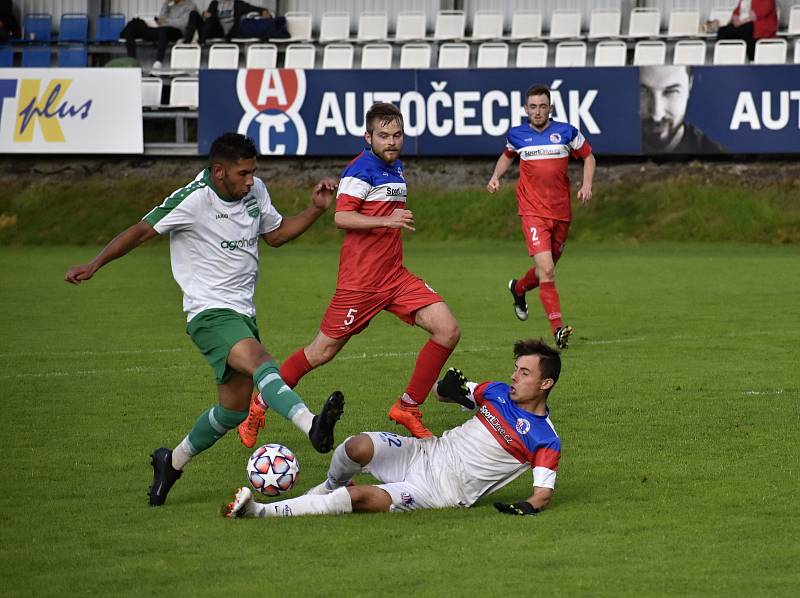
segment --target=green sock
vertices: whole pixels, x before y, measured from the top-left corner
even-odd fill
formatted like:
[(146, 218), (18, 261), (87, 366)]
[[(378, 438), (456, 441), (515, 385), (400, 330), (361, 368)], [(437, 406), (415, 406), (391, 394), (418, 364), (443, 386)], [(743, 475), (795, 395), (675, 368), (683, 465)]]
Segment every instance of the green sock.
[(271, 361), (263, 364), (256, 370), (253, 376), (254, 383), (259, 390), (263, 399), (269, 407), (285, 418), (289, 420), (302, 409), (307, 409), (302, 399), (286, 385), (280, 375), (278, 365)]
[(200, 416), (187, 437), (192, 449), (193, 456), (209, 448), (230, 430), (237, 427), (248, 416), (248, 411), (236, 411), (227, 409), (218, 404), (207, 410)]

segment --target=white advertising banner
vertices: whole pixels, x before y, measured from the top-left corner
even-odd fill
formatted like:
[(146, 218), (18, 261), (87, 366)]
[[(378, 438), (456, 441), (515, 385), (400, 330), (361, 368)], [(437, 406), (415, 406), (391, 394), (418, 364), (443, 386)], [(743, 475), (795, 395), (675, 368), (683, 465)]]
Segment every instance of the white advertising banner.
[(141, 70), (133, 68), (0, 68), (0, 153), (55, 154), (117, 153), (122, 154), (143, 154), (143, 140), (141, 94)]

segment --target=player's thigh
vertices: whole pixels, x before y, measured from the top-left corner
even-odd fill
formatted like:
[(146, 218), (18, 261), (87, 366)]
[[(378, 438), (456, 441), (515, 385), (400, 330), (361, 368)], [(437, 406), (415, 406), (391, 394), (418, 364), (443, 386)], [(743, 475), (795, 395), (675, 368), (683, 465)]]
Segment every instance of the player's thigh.
[(234, 371), (227, 382), (217, 386), (219, 402), (224, 408), (236, 411), (243, 411), (248, 409), (253, 389), (253, 381), (251, 377)]
[[(439, 294), (423, 280), (407, 271), (401, 282), (393, 291), (391, 301), (387, 303), (385, 309), (410, 325), (421, 325), (417, 320), (417, 315), (420, 310), (436, 304), (441, 304), (442, 309), (435, 312), (445, 318), (449, 316), (454, 321), (452, 315), (444, 302), (443, 297)], [(426, 330), (431, 331), (423, 326)]]
[(570, 226), (570, 222), (564, 221), (554, 221), (552, 229), (551, 249), (552, 257), (554, 264), (556, 264), (563, 253), (568, 236)]
[(539, 253), (551, 251), (551, 228), (553, 221), (549, 219), (533, 216), (522, 215), (521, 220), (522, 228), (529, 255), (534, 256)]
[(364, 471), (372, 475), (383, 483), (399, 482), (404, 480), (414, 461), (419, 456), (421, 449), (419, 439), (403, 436), (389, 432), (365, 432), (372, 442), (374, 448), (372, 460), (365, 466)]
[(353, 291), (341, 289), (337, 289), (322, 319), (319, 330), (328, 337), (335, 340), (346, 339), (363, 331), (369, 324), (372, 318), (383, 310), (390, 298), (389, 294), (385, 292)]

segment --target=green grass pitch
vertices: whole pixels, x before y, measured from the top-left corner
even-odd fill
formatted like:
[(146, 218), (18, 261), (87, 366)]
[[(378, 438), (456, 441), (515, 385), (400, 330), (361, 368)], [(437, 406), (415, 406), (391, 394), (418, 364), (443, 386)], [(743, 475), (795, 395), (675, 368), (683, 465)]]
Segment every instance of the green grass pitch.
[[(68, 266), (93, 257), (96, 247), (0, 248), (0, 394), (2, 401), (0, 531), (0, 576), (3, 596), (406, 596), (795, 596), (800, 583), (800, 271), (798, 246), (655, 244), (571, 244), (558, 268), (564, 317), (577, 331), (565, 355), (562, 377), (551, 397), (552, 418), (564, 445), (553, 506), (539, 517), (517, 518), (496, 514), (490, 502), (528, 497), (531, 477), (527, 474), (473, 508), (398, 514), (235, 521), (220, 518), (218, 508), (243, 481), (248, 452), (232, 433), (190, 465), (162, 509), (146, 507), (150, 450), (178, 442), (201, 412), (216, 400), (212, 372), (188, 339), (165, 243), (143, 248), (110, 265), (78, 289), (61, 281)], [(406, 263), (445, 296), (462, 327), (463, 339), (450, 361), (474, 380), (509, 377), (514, 339), (550, 335), (535, 293), (529, 296), (531, 318), (523, 324), (515, 320), (505, 282), (528, 267), (522, 243), (448, 242), (411, 242), (406, 245)], [(344, 390), (348, 402), (337, 438), (364, 430), (393, 429), (385, 413), (406, 382), (426, 335), (383, 313), (330, 364), (308, 375), (297, 389), (314, 410), (335, 387)], [(324, 243), (263, 250), (257, 317), (266, 346), (280, 359), (312, 338), (335, 284), (338, 244)], [(260, 440), (285, 443), (297, 453), (303, 469), (293, 497), (323, 478), (328, 457), (316, 454), (290, 424), (271, 414)], [(467, 418), (458, 408), (429, 400), (424, 407), (426, 421), (437, 434)]]

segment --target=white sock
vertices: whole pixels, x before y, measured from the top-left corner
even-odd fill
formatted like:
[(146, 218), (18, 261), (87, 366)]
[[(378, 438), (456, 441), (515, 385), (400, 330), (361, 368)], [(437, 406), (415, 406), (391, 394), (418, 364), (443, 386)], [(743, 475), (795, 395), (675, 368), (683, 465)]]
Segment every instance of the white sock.
[(329, 468), (325, 485), (328, 490), (332, 490), (346, 486), (352, 479), (356, 475), (362, 471), (362, 466), (353, 460), (347, 455), (345, 447), (348, 438), (336, 448), (331, 458), (331, 463)]
[(297, 404), (293, 410), (294, 412), (290, 413), (289, 419), (295, 426), (306, 434), (308, 434), (312, 426), (314, 415), (304, 404)]
[(331, 515), (348, 513), (352, 512), (352, 503), (349, 493), (346, 488), (340, 488), (327, 495), (305, 495), (295, 498), (272, 503), (252, 503), (251, 508), (247, 512), (248, 516), (261, 517), (283, 517), (313, 515)]
[(188, 435), (172, 450), (172, 467), (177, 470), (182, 470), (192, 458), (196, 452), (190, 443)]

